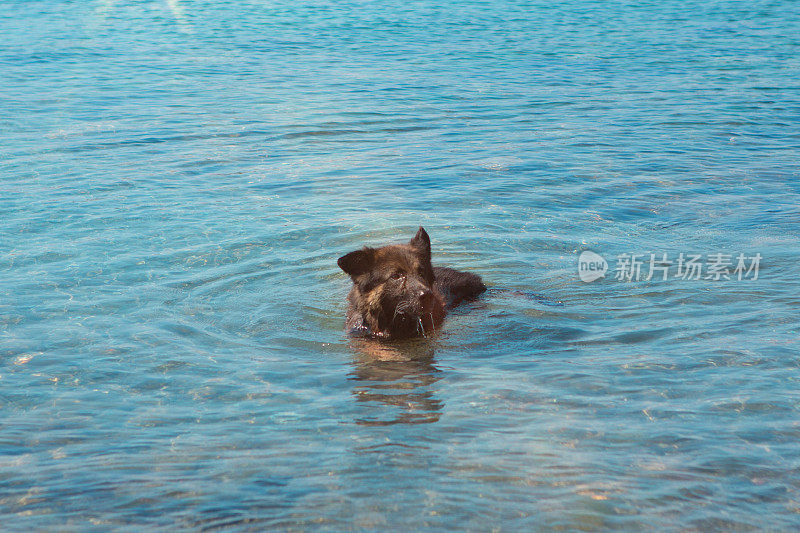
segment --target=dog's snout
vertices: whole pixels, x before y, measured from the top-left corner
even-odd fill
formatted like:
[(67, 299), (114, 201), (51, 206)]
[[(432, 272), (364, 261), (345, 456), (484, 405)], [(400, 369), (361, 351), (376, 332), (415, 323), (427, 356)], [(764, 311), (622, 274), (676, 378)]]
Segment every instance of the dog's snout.
[(420, 306), (424, 314), (432, 311), (435, 306), (436, 301), (433, 293), (429, 290), (419, 290), (419, 296)]

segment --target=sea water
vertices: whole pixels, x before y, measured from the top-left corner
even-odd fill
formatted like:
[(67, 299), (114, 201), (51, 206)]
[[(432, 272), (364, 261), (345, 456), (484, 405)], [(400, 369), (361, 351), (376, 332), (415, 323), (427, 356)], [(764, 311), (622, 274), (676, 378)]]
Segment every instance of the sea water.
[[(340, 530), (724, 530), (796, 530), (800, 525), (800, 207), (800, 4), (791, 0), (684, 2), (369, 1), (11, 0), (0, 4), (0, 516), (3, 530), (150, 528)], [(381, 346), (348, 339), (343, 329), (349, 280), (336, 266), (337, 257), (360, 247), (408, 240), (422, 224), (432, 238), (434, 263), (480, 273), (491, 290), (450, 315), (439, 333), (420, 340)], [(584, 282), (578, 256), (592, 252), (599, 278)]]

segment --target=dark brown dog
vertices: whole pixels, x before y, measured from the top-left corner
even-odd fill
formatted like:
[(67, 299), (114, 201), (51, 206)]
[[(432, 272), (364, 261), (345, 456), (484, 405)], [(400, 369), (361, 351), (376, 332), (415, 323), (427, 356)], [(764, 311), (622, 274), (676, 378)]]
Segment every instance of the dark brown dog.
[(348, 296), (349, 308), (347, 313), (346, 326), (350, 333), (356, 335), (393, 339), (427, 335), (439, 328), (448, 309), (465, 300), (475, 298), (487, 289), (479, 276), (443, 267), (432, 267), (431, 262), (431, 249), (429, 236), (421, 226), (413, 239), (407, 244), (390, 245), (379, 248), (365, 248), (349, 253), (338, 260), (339, 267), (352, 278), (353, 286)]

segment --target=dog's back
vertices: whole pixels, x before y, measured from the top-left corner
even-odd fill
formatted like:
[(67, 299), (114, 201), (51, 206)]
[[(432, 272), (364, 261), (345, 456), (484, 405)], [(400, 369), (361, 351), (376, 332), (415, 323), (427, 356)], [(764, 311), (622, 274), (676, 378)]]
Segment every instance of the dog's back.
[(464, 301), (474, 299), (486, 290), (486, 287), (479, 275), (467, 272), (458, 271), (448, 267), (433, 267), (435, 281), (434, 282), (434, 289), (444, 298), (447, 308), (451, 308)]

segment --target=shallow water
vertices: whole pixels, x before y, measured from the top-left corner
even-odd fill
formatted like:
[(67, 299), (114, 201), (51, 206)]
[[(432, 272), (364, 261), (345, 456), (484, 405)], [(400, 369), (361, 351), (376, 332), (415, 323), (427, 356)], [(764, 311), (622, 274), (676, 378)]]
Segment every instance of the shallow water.
[[(10, 1), (0, 6), (0, 132), (0, 512), (4, 529), (163, 527), (256, 529), (530, 529), (793, 530), (800, 526), (799, 239), (800, 8), (796, 2), (503, 2), (372, 2), (87, 1)], [(346, 338), (343, 329), (347, 281), (335, 259), (358, 246), (408, 240), (421, 224), (432, 236), (435, 262), (480, 273), (492, 290), (451, 315), (436, 337), (382, 347)], [(680, 279), (673, 264), (667, 280), (617, 281), (614, 268), (620, 254), (659, 254), (762, 254), (758, 279)], [(604, 279), (585, 284), (578, 276), (578, 254), (587, 249), (603, 255), (611, 268)]]

